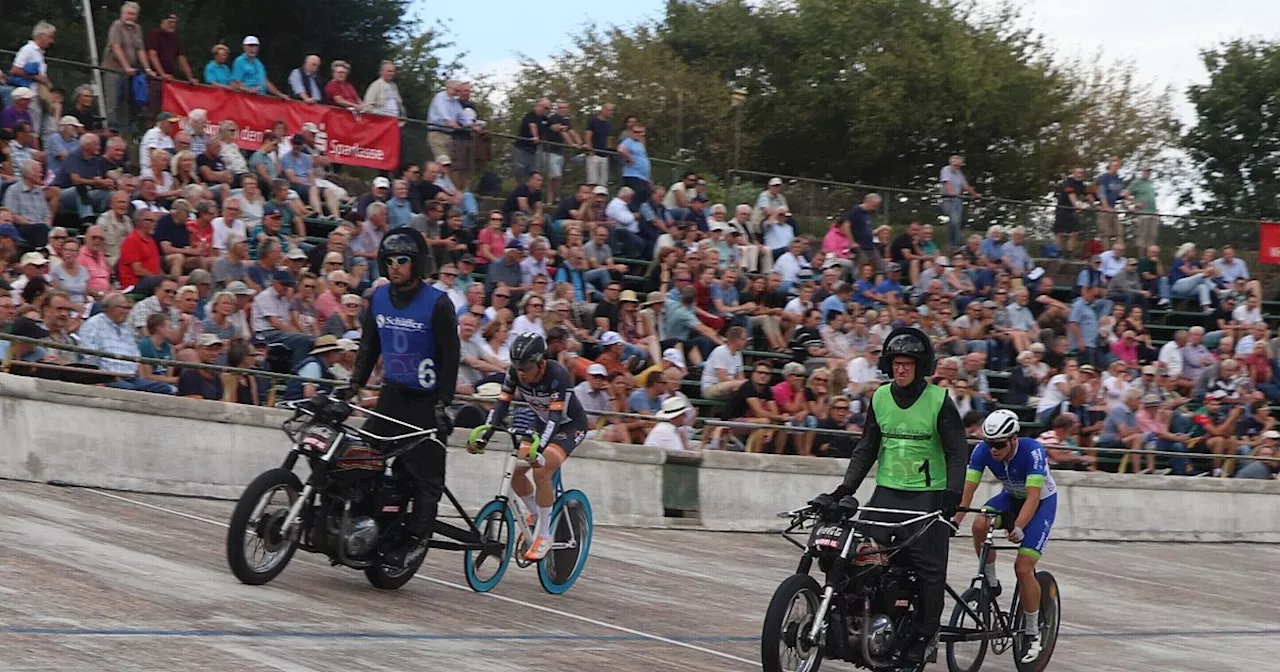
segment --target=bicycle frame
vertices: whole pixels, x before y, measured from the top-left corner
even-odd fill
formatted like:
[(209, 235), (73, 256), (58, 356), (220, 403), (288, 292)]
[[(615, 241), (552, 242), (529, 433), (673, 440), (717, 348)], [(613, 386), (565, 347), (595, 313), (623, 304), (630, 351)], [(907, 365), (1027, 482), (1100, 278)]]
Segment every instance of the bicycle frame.
[(988, 557), (993, 550), (1018, 550), (1019, 546), (997, 546), (995, 536), (996, 531), (995, 518), (999, 512), (982, 509), (962, 509), (967, 513), (983, 516), (988, 519), (987, 531), (981, 550), (978, 569), (970, 583), (970, 588), (979, 590), (978, 611), (974, 610), (948, 583), (945, 587), (947, 592), (974, 623), (983, 623), (978, 612), (986, 612), (989, 603), (993, 608), (997, 622), (989, 625), (990, 629), (964, 628), (942, 625), (939, 640), (943, 642), (959, 642), (1006, 639), (1016, 635), (1013, 627), (1020, 601), (1020, 590), (1015, 586), (1010, 607), (1006, 613), (992, 595), (987, 582)]
[[(529, 464), (517, 455), (521, 439), (514, 429), (508, 428), (500, 428), (512, 440), (512, 449), (505, 458), (503, 476), (495, 498), (513, 509), (515, 525), (524, 539), (530, 540), (534, 539), (534, 530), (527, 525), (527, 516), (534, 513), (527, 510), (523, 500), (511, 489), (516, 468)], [(572, 549), (578, 547), (578, 540), (573, 525), (569, 525), (569, 539), (563, 542), (553, 541), (551, 550)], [(557, 501), (564, 492), (560, 471), (558, 468), (552, 477), (555, 496)], [(520, 553), (516, 557), (518, 564), (527, 565)]]

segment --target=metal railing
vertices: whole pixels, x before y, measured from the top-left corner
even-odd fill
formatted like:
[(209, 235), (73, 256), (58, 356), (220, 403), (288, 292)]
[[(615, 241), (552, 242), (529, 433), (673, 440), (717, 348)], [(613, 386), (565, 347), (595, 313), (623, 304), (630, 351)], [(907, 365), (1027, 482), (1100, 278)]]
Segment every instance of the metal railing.
[[(724, 204), (731, 209), (740, 202), (754, 206), (759, 194), (767, 189), (767, 182), (776, 176), (784, 181), (783, 192), (801, 233), (821, 237), (834, 219), (842, 218), (869, 193), (878, 193), (884, 199), (876, 218), (878, 223), (899, 227), (914, 222), (934, 225), (934, 242), (946, 248), (949, 221), (941, 208), (943, 197), (938, 190), (924, 190), (810, 178), (734, 168), (728, 172)], [(1153, 214), (1159, 222), (1158, 244), (1168, 249), (1188, 240), (1194, 240), (1201, 248), (1231, 244), (1242, 250), (1257, 250), (1259, 220), (1239, 217), (1217, 217), (1166, 212)], [(1052, 240), (1055, 215), (1059, 207), (1053, 201), (1026, 201), (985, 196), (979, 200), (964, 195), (964, 234), (983, 234), (991, 225), (1024, 226), (1030, 239)], [(1084, 235), (1091, 236), (1097, 229), (1097, 210), (1088, 209), (1078, 213)], [(1131, 231), (1138, 214), (1122, 212), (1122, 220)]]
[[(313, 384), (327, 381), (258, 369), (251, 369), (166, 359), (115, 354), (45, 339), (36, 339), (0, 333), (0, 340), (71, 352), (76, 354), (169, 368), (186, 368), (265, 378), (278, 382), (298, 381)], [(741, 422), (699, 417), (692, 424), (696, 427), (719, 427), (752, 431), (763, 430), (783, 431), (792, 434), (819, 434), (859, 440), (863, 433), (843, 430)], [(1086, 447), (1078, 449), (1087, 452), (1114, 455), (1139, 457), (1146, 455), (1174, 458), (1207, 459), (1214, 457), (1254, 460), (1265, 462), (1280, 462), (1280, 457), (1224, 455), (1215, 456), (1199, 453), (1137, 450), (1126, 448)], [(653, 415), (622, 412), (599, 413), (611, 419), (654, 421)], [(456, 400), (491, 404), (495, 399), (471, 395), (455, 395)], [(11, 348), (0, 363), (0, 372), (9, 372)], [(362, 389), (378, 390), (381, 386), (369, 385)], [(528, 406), (524, 402), (514, 401), (514, 406)], [(971, 438), (967, 441), (971, 447), (978, 442)], [(80, 369), (92, 373), (94, 369)]]

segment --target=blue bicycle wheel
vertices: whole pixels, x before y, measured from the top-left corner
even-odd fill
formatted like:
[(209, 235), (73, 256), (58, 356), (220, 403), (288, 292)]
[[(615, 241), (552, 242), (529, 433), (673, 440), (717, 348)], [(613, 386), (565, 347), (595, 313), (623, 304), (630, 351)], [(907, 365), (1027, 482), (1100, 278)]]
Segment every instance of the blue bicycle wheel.
[(563, 493), (557, 500), (552, 512), (552, 523), (554, 547), (538, 564), (538, 574), (541, 585), (549, 593), (557, 595), (567, 592), (574, 584), (585, 567), (589, 554), (593, 530), (593, 521), (590, 503), (585, 494), (578, 490), (570, 490)]
[(482, 551), (466, 551), (464, 555), (464, 572), (469, 585), (475, 592), (487, 592), (495, 587), (499, 583), (507, 569), (514, 551), (515, 540), (513, 515), (510, 508), (506, 502), (495, 499), (486, 504), (476, 516), (475, 523), (485, 539), (501, 543), (503, 548), (501, 558)]

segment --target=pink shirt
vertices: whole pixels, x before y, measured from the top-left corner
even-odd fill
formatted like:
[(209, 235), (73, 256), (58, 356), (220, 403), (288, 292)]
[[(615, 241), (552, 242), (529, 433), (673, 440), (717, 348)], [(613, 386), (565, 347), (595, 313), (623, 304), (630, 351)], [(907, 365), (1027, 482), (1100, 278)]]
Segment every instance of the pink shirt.
[[(487, 245), (490, 252), (494, 255), (494, 259), (499, 259), (503, 256), (506, 243), (506, 237), (504, 231), (485, 228), (479, 232), (477, 239), (477, 243)], [(483, 255), (478, 253), (475, 259), (477, 265), (487, 264), (491, 261)]]
[(797, 393), (791, 386), (788, 381), (785, 380), (772, 386), (773, 399), (781, 411), (785, 405), (794, 403)]
[(89, 248), (83, 247), (78, 255), (77, 263), (87, 269), (89, 274), (89, 281), (86, 288), (87, 293), (104, 292), (110, 290), (110, 267), (105, 254), (95, 258)]
[(1121, 360), (1129, 364), (1136, 364), (1138, 359), (1138, 354), (1136, 340), (1132, 345), (1126, 346), (1124, 339), (1120, 339), (1112, 343), (1111, 348), (1111, 352), (1117, 356)]
[(319, 322), (324, 323), (335, 312), (339, 309), (340, 305), (339, 298), (329, 291), (325, 291), (318, 296), (313, 303), (313, 309)]
[(839, 228), (833, 227), (824, 235), (822, 248), (825, 253), (834, 255), (841, 258), (849, 258), (851, 255), (850, 249), (851, 243), (842, 233)]

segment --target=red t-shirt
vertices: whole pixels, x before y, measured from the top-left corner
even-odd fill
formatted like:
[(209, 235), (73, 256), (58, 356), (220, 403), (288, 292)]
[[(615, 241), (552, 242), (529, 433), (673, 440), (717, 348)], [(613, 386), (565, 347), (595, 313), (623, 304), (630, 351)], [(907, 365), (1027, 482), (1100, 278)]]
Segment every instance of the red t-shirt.
[(118, 276), (121, 287), (126, 288), (137, 284), (139, 278), (132, 270), (132, 263), (139, 262), (145, 270), (152, 274), (159, 274), (161, 270), (161, 262), (159, 248), (154, 238), (136, 229), (123, 239), (118, 262)]
[(344, 81), (330, 80), (325, 86), (323, 90), (325, 102), (330, 104), (337, 105), (336, 98), (340, 96), (350, 102), (359, 103), (362, 99), (357, 93), (355, 88), (350, 81)]
[(191, 247), (199, 247), (202, 242), (207, 249), (212, 249), (212, 244), (214, 236), (214, 230), (211, 225), (203, 229), (200, 228), (196, 220), (192, 219), (187, 222), (186, 227), (189, 234), (190, 243)]

